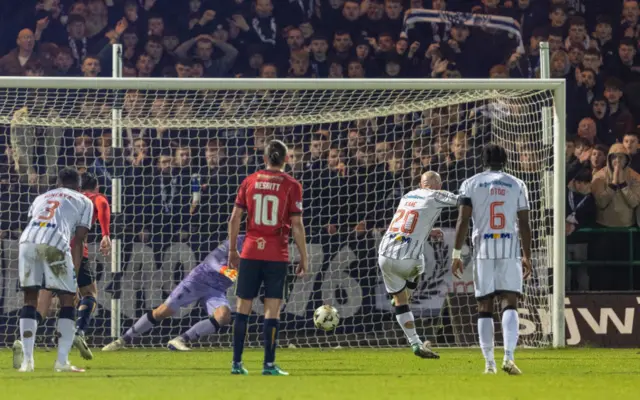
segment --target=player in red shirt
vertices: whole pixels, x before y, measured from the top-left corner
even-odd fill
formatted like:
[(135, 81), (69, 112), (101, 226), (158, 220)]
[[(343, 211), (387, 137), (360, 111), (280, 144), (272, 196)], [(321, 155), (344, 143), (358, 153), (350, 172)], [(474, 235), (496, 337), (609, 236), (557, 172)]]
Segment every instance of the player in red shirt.
[[(286, 145), (281, 141), (273, 140), (266, 146), (264, 158), (267, 168), (250, 175), (241, 184), (229, 223), (229, 265), (239, 268), (236, 286), (237, 310), (234, 324), (233, 343), (234, 353), (231, 374), (245, 375), (249, 372), (242, 366), (242, 356), (246, 334), (248, 317), (251, 312), (253, 299), (257, 297), (262, 283), (265, 291), (264, 307), (265, 311), (263, 333), (265, 352), (262, 375), (289, 375), (275, 364), (275, 352), (281, 302), (285, 295), (285, 291), (289, 260), (288, 248), (289, 232), (291, 231), (300, 254), (300, 262), (295, 271), (300, 278), (307, 271), (307, 255), (305, 229), (302, 220), (302, 188), (299, 182), (283, 171), (288, 158)], [(237, 239), (244, 211), (247, 212), (246, 235), (241, 256), (237, 250)]]
[[(74, 339), (74, 345), (79, 351), (82, 357), (88, 360), (94, 358), (84, 338), (84, 332), (90, 322), (92, 314), (96, 307), (97, 289), (94, 272), (91, 268), (88, 257), (88, 247), (85, 241), (82, 261), (77, 276), (78, 292), (81, 297), (78, 307), (78, 311), (76, 323), (76, 335)], [(81, 192), (90, 199), (94, 206), (92, 226), (98, 219), (102, 235), (100, 250), (104, 256), (108, 256), (111, 250), (110, 229), (111, 212), (107, 198), (98, 192), (98, 181), (92, 173), (84, 173), (82, 177)], [(51, 292), (41, 290), (39, 296), (37, 311), (42, 321), (49, 311), (52, 296)], [(71, 247), (76, 245), (72, 238)]]

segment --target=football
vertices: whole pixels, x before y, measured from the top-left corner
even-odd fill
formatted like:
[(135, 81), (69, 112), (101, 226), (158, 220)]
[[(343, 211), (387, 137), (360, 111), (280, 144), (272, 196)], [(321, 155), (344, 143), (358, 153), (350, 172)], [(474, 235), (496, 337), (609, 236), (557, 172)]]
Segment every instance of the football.
[(330, 331), (334, 330), (337, 326), (340, 318), (337, 309), (329, 305), (323, 305), (315, 310), (314, 315), (314, 324), (316, 328), (321, 329), (325, 331)]

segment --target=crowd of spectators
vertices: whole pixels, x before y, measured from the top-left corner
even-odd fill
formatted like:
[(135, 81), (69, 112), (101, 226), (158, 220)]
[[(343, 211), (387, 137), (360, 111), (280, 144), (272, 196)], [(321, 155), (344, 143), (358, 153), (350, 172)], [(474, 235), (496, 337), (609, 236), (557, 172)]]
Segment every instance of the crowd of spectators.
[[(111, 44), (122, 43), (124, 77), (367, 78), (537, 78), (540, 73), (539, 43), (549, 41), (551, 53), (551, 76), (567, 80), (567, 229), (572, 259), (606, 260), (627, 257), (629, 242), (625, 232), (580, 236), (580, 227), (635, 227), (640, 195), (640, 162), (637, 124), (640, 120), (640, 10), (637, 0), (359, 0), (183, 0), (6, 0), (0, 3), (0, 76), (111, 76)], [(17, 237), (31, 198), (51, 186), (58, 166), (69, 165), (96, 174), (107, 196), (113, 176), (124, 178), (125, 211), (119, 225), (126, 244), (136, 241), (152, 244), (158, 252), (171, 241), (183, 241), (204, 253), (221, 238), (239, 182), (262, 165), (261, 153), (264, 142), (273, 137), (284, 138), (291, 147), (289, 172), (304, 183), (310, 240), (327, 245), (330, 253), (343, 243), (352, 243), (364, 260), (374, 260), (373, 237), (389, 223), (398, 196), (415, 185), (419, 173), (430, 168), (441, 172), (447, 190), (456, 191), (464, 179), (479, 171), (477, 151), (495, 133), (485, 102), (431, 109), (418, 113), (321, 126), (301, 126), (294, 129), (264, 128), (225, 130), (194, 129), (177, 131), (159, 126), (126, 130), (124, 152), (113, 152), (111, 132), (99, 129), (69, 129), (11, 124), (0, 137), (0, 237)], [(510, 17), (519, 24), (524, 50), (513, 33), (480, 26), (468, 26), (445, 19), (404, 29), (403, 16), (410, 7)], [(537, 220), (544, 220), (539, 197), (543, 166), (529, 135), (512, 142), (513, 169), (529, 183)], [(572, 268), (571, 289), (613, 289), (629, 287), (622, 269)], [(140, 100), (137, 92), (129, 92), (124, 102), (125, 114), (143, 100), (155, 116), (168, 115), (171, 105), (160, 96)], [(192, 201), (193, 174), (200, 175), (202, 198), (197, 204)], [(443, 225), (453, 226), (456, 212), (442, 214)], [(29, 110), (17, 107), (13, 120)]]

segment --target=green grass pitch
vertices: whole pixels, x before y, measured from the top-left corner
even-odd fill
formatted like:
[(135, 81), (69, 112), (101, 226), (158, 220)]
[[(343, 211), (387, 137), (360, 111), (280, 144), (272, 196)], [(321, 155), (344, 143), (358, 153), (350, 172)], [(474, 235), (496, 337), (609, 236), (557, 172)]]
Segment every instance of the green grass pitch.
[[(187, 353), (177, 353), (160, 350), (131, 350), (115, 353), (94, 352), (95, 360), (84, 362), (75, 351), (72, 356), (75, 365), (88, 368), (86, 374), (53, 374), (52, 369), (55, 352), (37, 351), (36, 356), (36, 373), (21, 374), (11, 368), (11, 352), (7, 349), (1, 350), (0, 355), (5, 361), (0, 364), (0, 399), (47, 399), (124, 400), (128, 399), (185, 400), (280, 399), (284, 400), (393, 399), (508, 399), (512, 400), (599, 399), (638, 399), (640, 395), (640, 356), (637, 350), (611, 350), (584, 348), (561, 350), (520, 350), (516, 352), (517, 363), (525, 375), (512, 377), (501, 372), (495, 376), (482, 375), (484, 363), (479, 349), (441, 350), (441, 360), (423, 360), (416, 357), (407, 349), (278, 349), (277, 360), (280, 366), (292, 374), (288, 377), (264, 377), (260, 375), (262, 351), (248, 350), (245, 357), (245, 365), (250, 371), (250, 376), (233, 376), (229, 375), (231, 355), (229, 351), (200, 350)], [(498, 352), (495, 359), (501, 360), (502, 354)]]

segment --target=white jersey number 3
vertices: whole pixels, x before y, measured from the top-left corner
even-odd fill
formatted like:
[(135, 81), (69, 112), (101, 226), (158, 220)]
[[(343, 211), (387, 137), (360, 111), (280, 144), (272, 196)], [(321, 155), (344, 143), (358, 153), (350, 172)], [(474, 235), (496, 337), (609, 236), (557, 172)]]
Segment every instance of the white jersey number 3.
[(46, 202), (47, 206), (48, 207), (45, 207), (43, 211), (39, 214), (38, 214), (36, 218), (41, 221), (48, 221), (52, 219), (55, 215), (55, 213), (56, 209), (60, 207), (60, 202), (58, 201), (54, 201), (50, 200)]
[(277, 196), (271, 195), (254, 194), (253, 198), (255, 206), (254, 218), (254, 222), (256, 225), (271, 226), (276, 226), (278, 219), (278, 212), (279, 200)]

